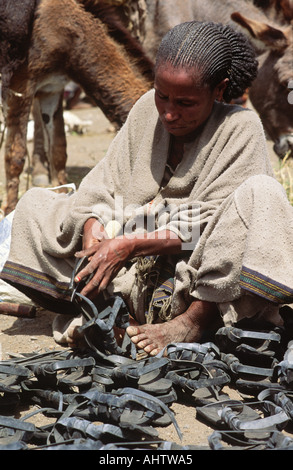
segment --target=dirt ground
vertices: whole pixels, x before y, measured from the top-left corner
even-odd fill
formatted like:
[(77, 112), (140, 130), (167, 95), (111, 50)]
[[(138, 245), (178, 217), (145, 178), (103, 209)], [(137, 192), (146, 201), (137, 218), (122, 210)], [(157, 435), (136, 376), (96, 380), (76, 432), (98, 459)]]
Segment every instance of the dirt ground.
[[(67, 169), (69, 182), (79, 183), (80, 179), (103, 157), (114, 135), (109, 123), (98, 108), (90, 108), (70, 111), (84, 121), (92, 121), (83, 134), (72, 133), (68, 134), (68, 156)], [(34, 318), (18, 318), (14, 316), (0, 314), (0, 359), (7, 359), (10, 353), (39, 352), (46, 350), (61, 349), (52, 339), (51, 324), (55, 314), (39, 310)], [(207, 440), (213, 429), (200, 422), (196, 417), (196, 411), (194, 407), (187, 404), (175, 403), (171, 408), (175, 414), (176, 419), (183, 434), (183, 439), (181, 443), (173, 425), (163, 428), (159, 428), (159, 434), (160, 438), (183, 445), (207, 446)], [(5, 183), (3, 152), (3, 147), (0, 154), (0, 201), (3, 200)], [(23, 194), (30, 185), (30, 180), (27, 163), (26, 170), (21, 177), (20, 194)], [(37, 425), (45, 424), (48, 419), (38, 414), (30, 420)], [(240, 397), (233, 389), (224, 388), (232, 398)], [(271, 150), (272, 144), (268, 142), (269, 149), (275, 164), (275, 158)], [(30, 153), (33, 145), (28, 143), (28, 149)], [(25, 414), (29, 410), (21, 410)]]

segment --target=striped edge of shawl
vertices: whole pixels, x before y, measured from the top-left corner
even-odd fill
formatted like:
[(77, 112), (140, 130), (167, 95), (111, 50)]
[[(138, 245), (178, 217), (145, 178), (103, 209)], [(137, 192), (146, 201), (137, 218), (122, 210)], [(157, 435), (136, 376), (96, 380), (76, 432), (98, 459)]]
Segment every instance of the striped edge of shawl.
[(50, 276), (46, 274), (18, 264), (7, 261), (4, 266), (2, 272), (1, 270), (0, 277), (5, 281), (10, 281), (15, 284), (18, 284), (35, 289), (56, 298), (63, 298), (69, 295), (68, 288), (69, 290), (69, 284), (64, 282), (60, 282)]
[(292, 303), (293, 299), (293, 289), (272, 279), (267, 276), (265, 276), (260, 273), (249, 268), (243, 266), (241, 271), (240, 278), (240, 285), (242, 288), (267, 299), (275, 303), (281, 304), (286, 303)]

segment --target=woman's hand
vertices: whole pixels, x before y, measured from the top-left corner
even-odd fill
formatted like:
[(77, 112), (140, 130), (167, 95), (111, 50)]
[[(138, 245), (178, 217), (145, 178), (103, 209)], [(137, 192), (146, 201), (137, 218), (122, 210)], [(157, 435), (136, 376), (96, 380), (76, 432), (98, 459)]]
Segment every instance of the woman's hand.
[(80, 294), (93, 298), (106, 289), (109, 284), (124, 266), (128, 260), (138, 256), (176, 254), (181, 252), (181, 241), (178, 236), (168, 230), (143, 234), (136, 234), (124, 236), (119, 236), (111, 239), (107, 238), (106, 232), (101, 229), (101, 225), (96, 225), (95, 228), (97, 230), (96, 234), (99, 238), (93, 237), (93, 232), (94, 224), (93, 219), (88, 219), (93, 222), (86, 221), (85, 227), (88, 231), (85, 237), (84, 249), (76, 254), (76, 257), (81, 258), (86, 256), (88, 259), (88, 264), (75, 276), (75, 281), (78, 282), (89, 275), (93, 274), (92, 278), (82, 290)]
[(93, 298), (106, 289), (109, 284), (125, 264), (132, 256), (132, 241), (124, 237), (117, 237), (119, 238), (109, 239), (104, 238), (99, 241), (95, 241), (87, 248), (75, 254), (79, 258), (86, 256), (88, 257), (89, 261), (86, 267), (81, 270), (76, 277), (75, 280), (77, 282), (93, 273), (94, 273), (92, 278), (83, 289), (80, 294)]
[(91, 247), (95, 244), (98, 243), (105, 238), (109, 238), (108, 237), (103, 225), (96, 219), (94, 218), (89, 218), (84, 225), (83, 232), (83, 238), (82, 249), (85, 250)]

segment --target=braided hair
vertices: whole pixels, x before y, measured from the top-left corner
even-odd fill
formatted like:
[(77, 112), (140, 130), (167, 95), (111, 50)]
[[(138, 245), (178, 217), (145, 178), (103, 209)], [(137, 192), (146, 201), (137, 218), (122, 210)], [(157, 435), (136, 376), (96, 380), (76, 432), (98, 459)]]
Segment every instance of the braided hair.
[(227, 102), (242, 95), (256, 77), (258, 65), (253, 47), (246, 37), (241, 33), (237, 32), (229, 26), (218, 23), (208, 22), (191, 21), (177, 25), (165, 35), (159, 47), (156, 59), (155, 70), (168, 61), (174, 68), (181, 67), (193, 69), (200, 76), (200, 84), (197, 80), (196, 86), (200, 86), (209, 85), (212, 89), (218, 85), (223, 79), (228, 78), (229, 82), (222, 98)]

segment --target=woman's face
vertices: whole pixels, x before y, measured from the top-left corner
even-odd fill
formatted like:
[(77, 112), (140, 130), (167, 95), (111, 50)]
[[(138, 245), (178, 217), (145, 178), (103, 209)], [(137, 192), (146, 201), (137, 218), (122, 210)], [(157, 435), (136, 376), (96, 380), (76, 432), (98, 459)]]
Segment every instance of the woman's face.
[(167, 131), (171, 134), (177, 137), (187, 136), (192, 133), (202, 124), (207, 120), (212, 110), (215, 99), (221, 100), (224, 91), (226, 87), (226, 82), (219, 85), (212, 91), (208, 86), (199, 88), (195, 86), (195, 76), (188, 69), (180, 68), (174, 68), (170, 63), (160, 65), (156, 72), (154, 87), (155, 89), (155, 101), (161, 122)]

